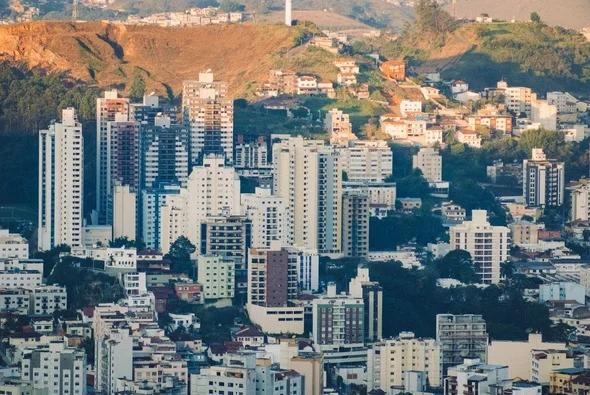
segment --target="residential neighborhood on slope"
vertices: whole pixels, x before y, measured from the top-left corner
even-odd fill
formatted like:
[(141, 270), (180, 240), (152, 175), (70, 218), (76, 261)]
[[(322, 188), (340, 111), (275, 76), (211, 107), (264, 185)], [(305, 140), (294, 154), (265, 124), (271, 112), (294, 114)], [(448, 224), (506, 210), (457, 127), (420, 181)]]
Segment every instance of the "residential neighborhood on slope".
[[(521, 395), (590, 394), (590, 98), (567, 91), (538, 91), (505, 78), (479, 90), (463, 79), (446, 79), (437, 71), (423, 71), (410, 58), (384, 58), (376, 46), (357, 50), (346, 33), (316, 32), (302, 45), (326, 58), (330, 73), (315, 72), (296, 62), (267, 69), (251, 88), (248, 99), (234, 95), (224, 69), (194, 69), (194, 77), (183, 81), (178, 96), (112, 86), (92, 98), (92, 120), (83, 119), (81, 101), (62, 101), (56, 118), (39, 126), (36, 136), (36, 223), (0, 227), (0, 394), (92, 394), (301, 395), (360, 394)], [(130, 18), (126, 24), (156, 24), (165, 27), (243, 22), (243, 14), (213, 7)], [(286, 0), (283, 23), (294, 30), (300, 26)], [(477, 23), (494, 23), (482, 16)]]

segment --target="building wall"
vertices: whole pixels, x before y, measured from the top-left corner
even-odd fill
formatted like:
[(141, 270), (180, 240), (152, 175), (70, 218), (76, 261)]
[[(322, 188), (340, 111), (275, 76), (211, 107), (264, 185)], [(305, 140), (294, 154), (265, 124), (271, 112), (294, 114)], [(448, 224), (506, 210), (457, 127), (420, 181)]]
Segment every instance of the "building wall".
[(71, 247), (82, 247), (83, 205), (83, 176), (84, 170), (82, 125), (77, 121), (75, 111), (72, 107), (62, 110), (62, 122), (50, 125), (49, 129), (40, 131), (39, 138), (39, 216), (38, 245), (40, 250), (48, 250), (60, 244), (65, 244)]
[(357, 257), (367, 257), (369, 249), (369, 225), (370, 215), (369, 196), (358, 191), (345, 191), (342, 196), (342, 252), (344, 256)]
[(108, 123), (115, 121), (115, 118), (124, 119), (129, 117), (129, 99), (119, 97), (116, 90), (105, 91), (104, 97), (97, 98), (96, 111), (96, 122), (97, 131), (96, 136), (97, 140), (96, 145), (96, 159), (97, 163), (96, 176), (96, 205), (99, 224), (107, 224), (111, 221), (107, 216), (107, 209), (108, 197), (110, 193), (108, 178), (108, 169), (110, 158), (109, 135)]
[(502, 226), (492, 226), (487, 220), (487, 212), (484, 210), (472, 210), (472, 221), (466, 221), (461, 224), (453, 226), (449, 229), (450, 235), (450, 244), (452, 249), (459, 249), (468, 251), (471, 255), (475, 268), (476, 272), (481, 278), (481, 283), (492, 284), (497, 284), (500, 280), (500, 264), (508, 259), (509, 237), (509, 228)]
[(205, 299), (226, 299), (234, 297), (235, 283), (235, 262), (218, 256), (200, 256), (197, 258), (198, 276), (198, 282), (203, 285), (203, 294)]
[(543, 350), (552, 349), (565, 350), (567, 346), (563, 343), (543, 342), (541, 334), (529, 334), (528, 341), (511, 341), (491, 340), (488, 350), (488, 363), (493, 364), (508, 365), (510, 378), (520, 378), (527, 381), (531, 376), (531, 350)]
[(389, 393), (389, 389), (394, 386), (405, 386), (406, 372), (413, 371), (421, 371), (426, 372), (430, 386), (437, 387), (442, 384), (442, 370), (440, 346), (434, 339), (423, 339), (415, 338), (413, 333), (402, 332), (399, 338), (393, 339), (387, 339), (375, 344), (368, 350), (367, 377), (368, 390), (380, 389)]
[(137, 194), (131, 190), (130, 185), (118, 185), (114, 187), (113, 206), (113, 239), (126, 237), (130, 240), (136, 240), (136, 228), (137, 224), (136, 219), (137, 207), (136, 203), (137, 198)]
[(413, 157), (413, 168), (421, 171), (425, 179), (429, 182), (442, 182), (442, 157), (435, 148), (421, 148)]

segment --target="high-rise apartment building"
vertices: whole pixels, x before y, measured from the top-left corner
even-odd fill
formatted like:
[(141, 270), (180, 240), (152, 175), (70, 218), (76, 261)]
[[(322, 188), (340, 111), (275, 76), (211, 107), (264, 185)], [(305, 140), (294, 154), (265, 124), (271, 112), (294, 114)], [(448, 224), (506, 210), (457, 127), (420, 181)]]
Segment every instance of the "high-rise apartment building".
[(393, 157), (391, 149), (387, 143), (379, 140), (373, 141), (358, 140), (350, 142), (347, 146), (337, 148), (341, 157), (342, 169), (347, 175), (348, 181), (353, 182), (382, 182), (393, 174)]
[(314, 250), (320, 253), (339, 253), (341, 249), (341, 222), (342, 172), (338, 154), (335, 149), (318, 140), (305, 140), (300, 136), (286, 139), (273, 145), (273, 193), (285, 200), (286, 206), (288, 235), (287, 240), (288, 244), (309, 250)]
[(289, 247), (291, 253), (297, 254), (297, 266), (299, 289), (300, 291), (309, 292), (316, 292), (319, 288), (319, 256), (316, 252), (312, 252)]
[(351, 346), (364, 344), (364, 304), (362, 298), (353, 297), (345, 294), (336, 294), (336, 284), (328, 284), (326, 296), (313, 300), (313, 319), (312, 340), (321, 348), (335, 346)]
[(243, 136), (239, 134), (235, 148), (234, 166), (237, 168), (248, 169), (255, 169), (270, 168), (271, 165), (268, 159), (268, 150), (267, 145), (263, 137), (259, 137), (256, 141), (250, 142), (245, 142)]
[(165, 251), (167, 252), (171, 245), (182, 233), (179, 231), (170, 231), (169, 227), (170, 219), (170, 215), (163, 210), (177, 200), (182, 189), (177, 185), (163, 185), (156, 188), (142, 190), (141, 205), (141, 232), (140, 234), (147, 248)]
[(360, 190), (346, 190), (342, 195), (342, 255), (349, 257), (367, 257), (369, 250), (369, 234), (370, 206), (369, 195)]
[(304, 325), (303, 317), (304, 313), (303, 307), (295, 307), (290, 303), (298, 296), (298, 256), (295, 252), (283, 247), (279, 249), (250, 249), (248, 259), (248, 287), (247, 310), (252, 321), (261, 327), (264, 332), (271, 333), (303, 333)]
[[(133, 379), (133, 339), (128, 328), (113, 328), (104, 333), (99, 333), (95, 334), (95, 388), (99, 393), (110, 394), (117, 393), (118, 379)], [(121, 319), (121, 313), (113, 313), (112, 320)]]
[(235, 260), (216, 255), (200, 255), (197, 259), (198, 283), (203, 285), (203, 296), (205, 300), (211, 300), (226, 299), (231, 300), (235, 294)]
[(108, 205), (108, 198), (111, 192), (108, 179), (109, 173), (108, 169), (110, 160), (109, 122), (129, 120), (129, 99), (119, 97), (117, 90), (105, 91), (103, 98), (97, 98), (96, 113), (97, 134), (96, 151), (96, 203), (97, 219), (99, 224), (108, 224), (112, 220), (108, 216), (107, 203)]
[(296, 298), (298, 293), (297, 260), (295, 256), (290, 255), (289, 250), (284, 248), (276, 250), (265, 250), (251, 249), (249, 254), (248, 277), (248, 303), (268, 307), (283, 307), (287, 306), (288, 302)]
[(406, 383), (406, 373), (412, 371), (425, 372), (430, 387), (439, 387), (442, 383), (442, 370), (440, 345), (433, 339), (416, 338), (413, 332), (401, 332), (397, 338), (383, 340), (373, 345), (368, 349), (367, 364), (367, 390), (382, 390), (387, 392), (394, 387), (404, 387)]
[(525, 199), (525, 205), (532, 207), (554, 207), (562, 205), (564, 201), (565, 179), (565, 170), (564, 163), (556, 160), (549, 159), (548, 160), (542, 148), (533, 148), (532, 153), (532, 159), (527, 159), (523, 160), (523, 195)]
[(125, 237), (129, 240), (136, 240), (137, 230), (137, 198), (138, 194), (128, 185), (115, 185), (113, 192), (113, 239), (121, 238)]
[(422, 147), (413, 157), (413, 168), (420, 170), (427, 181), (433, 183), (442, 181), (442, 158), (437, 149)]
[(285, 0), (285, 25), (288, 26), (292, 26), (292, 0)]
[(581, 179), (576, 182), (571, 184), (568, 188), (570, 191), (570, 221), (590, 221), (590, 180), (586, 179)]
[(449, 230), (450, 236), (450, 245), (452, 249), (464, 250), (470, 253), (475, 270), (481, 279), (481, 283), (488, 284), (497, 284), (500, 280), (500, 273), (501, 263), (508, 261), (509, 245), (509, 228), (502, 226), (492, 226), (487, 219), (487, 210), (472, 210), (472, 221), (465, 221), (460, 224), (452, 226)]
[(378, 282), (370, 280), (369, 272), (369, 268), (359, 266), (357, 270), (357, 276), (351, 279), (349, 283), (349, 295), (356, 298), (362, 298), (364, 306), (363, 315), (364, 340), (368, 343), (374, 342), (382, 339), (382, 321), (383, 299), (383, 290), (381, 286)]
[(184, 81), (182, 98), (183, 118), (185, 126), (190, 130), (191, 140), (191, 160), (193, 164), (200, 164), (205, 156), (209, 154), (223, 155), (227, 164), (233, 163), (233, 100), (227, 96), (227, 83), (215, 80), (212, 70), (199, 73), (199, 80)]
[(81, 349), (66, 346), (63, 341), (53, 341), (46, 345), (30, 348), (26, 348), (23, 353), (21, 372), (21, 378), (25, 383), (29, 383), (33, 389), (35, 393), (60, 394), (82, 395), (87, 393), (86, 382), (86, 357), (85, 352)]
[(250, 219), (252, 226), (252, 247), (257, 248), (270, 248), (272, 244), (278, 243), (282, 246), (287, 246), (287, 229), (286, 206), (283, 198), (271, 194), (271, 189), (257, 187), (254, 194), (241, 194), (241, 204), (242, 214), (246, 216)]
[(141, 126), (140, 141), (140, 189), (151, 190), (164, 185), (173, 185), (186, 186), (189, 170), (190, 135), (188, 130), (172, 123), (171, 117), (159, 114), (155, 116), (153, 125), (147, 124)]
[(143, 95), (143, 99), (141, 103), (130, 103), (129, 119), (137, 122), (143, 126), (154, 126), (156, 117), (164, 115), (171, 118), (171, 123), (177, 125), (176, 108), (172, 107), (166, 107), (161, 104), (158, 96), (154, 94)]
[(222, 215), (218, 216), (209, 216), (200, 221), (200, 239), (197, 250), (202, 254), (209, 254), (221, 256), (234, 259), (240, 268), (244, 268), (246, 264), (248, 251), (251, 246), (251, 226), (250, 222), (245, 216), (237, 215)]
[(108, 159), (106, 173), (106, 183), (107, 187), (106, 196), (106, 217), (109, 224), (112, 224), (113, 218), (114, 192), (116, 185), (129, 186), (132, 192), (138, 192), (140, 184), (140, 124), (134, 121), (128, 121), (124, 114), (119, 113), (115, 115), (115, 121), (111, 121), (107, 122), (107, 141)]
[(462, 363), (465, 358), (476, 358), (483, 362), (487, 362), (488, 335), (486, 329), (486, 323), (481, 315), (465, 314), (461, 315), (445, 314), (438, 314), (436, 317), (436, 339), (441, 348), (443, 373), (446, 374), (448, 368)]
[(39, 197), (38, 220), (38, 246), (40, 250), (48, 250), (60, 244), (66, 244), (72, 247), (82, 247), (83, 206), (83, 186), (84, 174), (82, 125), (78, 122), (74, 108), (67, 108), (62, 111), (62, 120), (49, 126), (49, 130), (41, 130), (39, 134)]
[(210, 154), (205, 157), (202, 165), (194, 167), (188, 180), (186, 188), (182, 188), (180, 195), (176, 199), (171, 199), (162, 211), (161, 226), (161, 235), (162, 251), (167, 252), (174, 241), (181, 236), (186, 236), (197, 248), (197, 252), (205, 253), (201, 250), (201, 242), (208, 239), (201, 237), (201, 224), (209, 217), (240, 215), (240, 180), (234, 168), (227, 165), (223, 156)]

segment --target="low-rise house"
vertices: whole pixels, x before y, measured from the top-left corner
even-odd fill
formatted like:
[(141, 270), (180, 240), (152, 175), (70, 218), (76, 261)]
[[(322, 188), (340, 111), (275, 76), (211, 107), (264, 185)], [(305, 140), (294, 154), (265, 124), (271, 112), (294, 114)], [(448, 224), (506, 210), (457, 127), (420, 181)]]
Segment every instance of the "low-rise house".
[(474, 148), (481, 148), (482, 144), (482, 139), (481, 135), (474, 131), (464, 129), (456, 131), (455, 135), (458, 142), (462, 143)]

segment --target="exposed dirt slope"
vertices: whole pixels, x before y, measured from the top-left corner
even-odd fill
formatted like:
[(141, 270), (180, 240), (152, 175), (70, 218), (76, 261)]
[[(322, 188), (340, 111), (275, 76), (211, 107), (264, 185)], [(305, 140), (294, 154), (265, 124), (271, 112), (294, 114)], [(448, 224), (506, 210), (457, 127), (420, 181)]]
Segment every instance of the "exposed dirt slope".
[(140, 69), (147, 81), (148, 89), (165, 92), (168, 85), (177, 94), (183, 80), (195, 77), (200, 70), (211, 68), (222, 79), (228, 81), (232, 95), (244, 92), (252, 81), (264, 79), (279, 55), (292, 47), (295, 30), (281, 25), (234, 25), (181, 28), (164, 28), (153, 26), (129, 26), (96, 22), (81, 23), (61, 22), (34, 22), (23, 24), (0, 26), (0, 59), (21, 62), (31, 67), (37, 67), (52, 71), (67, 72), (73, 78), (104, 86), (128, 87), (136, 70)]

